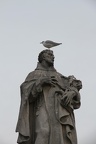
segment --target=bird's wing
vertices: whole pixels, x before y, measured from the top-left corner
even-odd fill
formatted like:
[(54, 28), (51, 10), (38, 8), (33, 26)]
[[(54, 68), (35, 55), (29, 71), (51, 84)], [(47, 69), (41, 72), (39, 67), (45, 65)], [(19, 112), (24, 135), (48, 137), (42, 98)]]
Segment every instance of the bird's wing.
[(49, 44), (49, 43), (52, 44), (56, 43), (50, 40), (46, 40), (45, 42)]
[(50, 45), (54, 45), (63, 44), (61, 43), (57, 43), (50, 40), (45, 41), (46, 45), (48, 43), (49, 44), (50, 42)]

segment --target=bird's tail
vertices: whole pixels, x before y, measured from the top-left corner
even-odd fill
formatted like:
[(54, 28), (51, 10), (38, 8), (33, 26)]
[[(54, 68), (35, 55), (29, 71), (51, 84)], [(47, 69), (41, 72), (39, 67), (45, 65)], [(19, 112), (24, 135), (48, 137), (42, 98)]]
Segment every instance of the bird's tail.
[(61, 43), (55, 43), (57, 44), (53, 44), (56, 46), (63, 44)]

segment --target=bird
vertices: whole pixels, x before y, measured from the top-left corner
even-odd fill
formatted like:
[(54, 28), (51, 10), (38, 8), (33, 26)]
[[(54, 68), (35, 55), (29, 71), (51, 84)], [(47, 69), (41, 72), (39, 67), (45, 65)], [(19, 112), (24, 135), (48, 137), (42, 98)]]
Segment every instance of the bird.
[(39, 44), (43, 44), (43, 46), (50, 49), (50, 48), (63, 44), (61, 43), (57, 43), (50, 40), (45, 40), (47, 41), (43, 41)]

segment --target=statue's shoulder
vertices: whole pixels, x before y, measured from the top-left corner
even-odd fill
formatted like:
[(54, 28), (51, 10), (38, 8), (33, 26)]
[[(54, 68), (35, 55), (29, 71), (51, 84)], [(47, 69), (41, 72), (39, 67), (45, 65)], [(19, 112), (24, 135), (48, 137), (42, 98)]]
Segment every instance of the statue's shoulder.
[(63, 75), (62, 74), (58, 72), (58, 75), (63, 79), (68, 80), (68, 77)]
[(31, 72), (27, 75), (27, 76), (25, 80), (25, 81), (29, 81), (33, 79), (35, 74), (35, 70)]
[(62, 84), (63, 84), (65, 88), (68, 87), (69, 87), (69, 81), (68, 77), (63, 75), (60, 73), (57, 74), (60, 76), (62, 80)]
[(29, 73), (26, 78), (25, 81), (29, 81), (38, 79), (40, 76), (41, 74), (42, 76), (42, 70), (35, 69), (35, 70)]
[(25, 79), (25, 81), (20, 85), (21, 89), (25, 87), (24, 86), (32, 80), (34, 79), (34, 75), (35, 71), (33, 71), (29, 73)]

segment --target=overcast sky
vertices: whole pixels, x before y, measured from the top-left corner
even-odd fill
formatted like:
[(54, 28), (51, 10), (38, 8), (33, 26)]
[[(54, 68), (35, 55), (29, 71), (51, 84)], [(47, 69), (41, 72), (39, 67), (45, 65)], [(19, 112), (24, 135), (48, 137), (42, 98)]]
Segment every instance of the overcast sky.
[(0, 66), (0, 144), (16, 144), (17, 138), (17, 133), (15, 133), (16, 124), (19, 112), (20, 100), (20, 90), (19, 88), (21, 84), (25, 79), (29, 72), (33, 71), (37, 64), (37, 59), (39, 52), (45, 49), (40, 43), (41, 41), (49, 39), (58, 42), (62, 42), (62, 45), (58, 46), (53, 49), (55, 57), (55, 66), (56, 70), (66, 76), (73, 75), (78, 79), (82, 80), (83, 85), (83, 89), (81, 91), (81, 101), (82, 103), (81, 108), (75, 111), (76, 124), (78, 139), (79, 144), (96, 144), (96, 111), (95, 113), (96, 105), (96, 43), (96, 0), (33, 0), (1, 0), (0, 3)]

